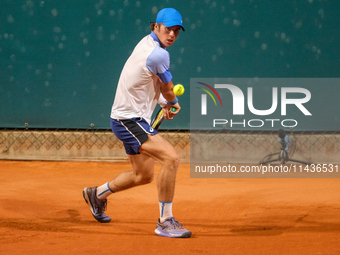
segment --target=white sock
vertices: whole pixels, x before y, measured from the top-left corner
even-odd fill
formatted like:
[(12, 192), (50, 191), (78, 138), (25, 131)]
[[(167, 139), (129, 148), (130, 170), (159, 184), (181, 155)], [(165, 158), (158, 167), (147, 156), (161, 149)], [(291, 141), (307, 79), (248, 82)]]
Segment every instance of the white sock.
[(165, 218), (172, 217), (173, 217), (172, 212), (172, 202), (167, 202), (159, 201), (160, 215), (160, 222), (162, 223), (167, 219)]
[(99, 187), (97, 187), (97, 198), (103, 200), (107, 198), (107, 197), (113, 193), (115, 193), (110, 189), (109, 185), (109, 182), (106, 183)]

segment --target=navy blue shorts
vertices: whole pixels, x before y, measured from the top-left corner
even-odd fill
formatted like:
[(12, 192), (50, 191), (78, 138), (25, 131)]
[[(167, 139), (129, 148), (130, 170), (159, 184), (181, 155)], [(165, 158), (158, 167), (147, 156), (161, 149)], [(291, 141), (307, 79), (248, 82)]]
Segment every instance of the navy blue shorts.
[(148, 134), (154, 135), (159, 133), (156, 130), (150, 126), (148, 122), (143, 118), (133, 118), (129, 119), (121, 119), (117, 120), (115, 119), (111, 119), (111, 128), (116, 137), (123, 142), (125, 149), (127, 154), (132, 155), (139, 154), (139, 149), (142, 144), (148, 139)]

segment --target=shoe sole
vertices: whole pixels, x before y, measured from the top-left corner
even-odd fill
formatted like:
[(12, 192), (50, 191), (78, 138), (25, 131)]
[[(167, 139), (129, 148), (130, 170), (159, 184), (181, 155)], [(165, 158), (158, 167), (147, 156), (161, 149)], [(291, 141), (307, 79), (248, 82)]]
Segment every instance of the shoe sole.
[(184, 233), (181, 235), (172, 235), (168, 233), (166, 233), (159, 231), (156, 228), (155, 233), (156, 235), (164, 237), (175, 238), (190, 238), (192, 234), (190, 231), (188, 231)]
[(86, 203), (89, 205), (91, 213), (96, 220), (101, 223), (108, 223), (112, 220), (111, 219), (107, 220), (104, 220), (97, 218), (93, 212), (93, 210), (92, 206), (90, 202), (89, 195), (87, 191), (88, 188), (84, 188), (83, 192), (83, 196)]

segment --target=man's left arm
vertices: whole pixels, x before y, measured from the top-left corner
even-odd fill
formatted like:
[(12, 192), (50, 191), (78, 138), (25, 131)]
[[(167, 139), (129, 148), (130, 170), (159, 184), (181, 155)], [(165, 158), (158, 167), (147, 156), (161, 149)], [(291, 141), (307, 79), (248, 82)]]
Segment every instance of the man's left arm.
[[(171, 81), (167, 83), (161, 82), (160, 90), (161, 92), (161, 96), (163, 96), (167, 102), (167, 103), (163, 108), (163, 113), (165, 118), (168, 119), (173, 119), (173, 116), (177, 114), (180, 110), (181, 108), (178, 102), (178, 100), (173, 90), (174, 86), (172, 82), (173, 81)], [(174, 108), (177, 110), (174, 112), (170, 109)]]

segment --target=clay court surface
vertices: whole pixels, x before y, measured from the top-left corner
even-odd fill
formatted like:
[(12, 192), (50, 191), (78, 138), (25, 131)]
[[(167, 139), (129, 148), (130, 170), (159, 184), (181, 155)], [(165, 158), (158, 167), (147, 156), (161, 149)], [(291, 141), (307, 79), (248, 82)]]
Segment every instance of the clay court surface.
[[(191, 179), (188, 164), (181, 164), (178, 175), (173, 210), (177, 220), (194, 233), (191, 239), (172, 239), (155, 236), (154, 231), (159, 213), (155, 180), (150, 184), (123, 192), (114, 194), (109, 198), (107, 214), (112, 217), (111, 223), (101, 224), (94, 220), (82, 196), (82, 191), (85, 186), (100, 185), (117, 175), (120, 171), (129, 169), (129, 163), (95, 162), (54, 162), (22, 161), (0, 161), (0, 183), (1, 187), (0, 198), (0, 254), (162, 254), (340, 254), (339, 236), (340, 232), (340, 196), (338, 179)], [(156, 175), (161, 167), (156, 164)]]

